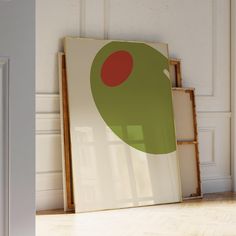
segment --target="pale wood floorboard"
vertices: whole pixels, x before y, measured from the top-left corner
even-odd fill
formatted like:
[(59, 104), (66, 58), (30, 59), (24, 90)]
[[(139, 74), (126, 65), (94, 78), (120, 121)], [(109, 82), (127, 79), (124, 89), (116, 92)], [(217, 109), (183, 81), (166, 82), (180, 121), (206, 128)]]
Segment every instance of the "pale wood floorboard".
[(75, 214), (55, 214), (61, 212), (43, 212), (52, 214), (48, 215), (37, 215), (36, 220), (37, 232), (37, 236), (88, 236), (236, 236), (236, 194), (232, 193), (214, 194), (205, 195), (203, 199), (186, 201), (182, 203), (136, 208), (89, 213)]

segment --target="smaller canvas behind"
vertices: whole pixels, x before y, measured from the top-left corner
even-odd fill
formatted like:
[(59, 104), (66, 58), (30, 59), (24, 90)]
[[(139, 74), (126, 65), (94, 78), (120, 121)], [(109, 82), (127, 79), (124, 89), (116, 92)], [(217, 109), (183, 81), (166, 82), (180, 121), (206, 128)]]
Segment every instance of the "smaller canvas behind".
[(195, 100), (194, 89), (188, 88), (172, 88), (175, 120), (178, 148), (177, 150), (180, 163), (180, 169), (182, 190), (182, 194), (183, 198), (201, 197), (201, 184), (200, 177), (199, 156), (198, 145), (197, 126), (196, 115)]
[(191, 97), (192, 90), (181, 88), (180, 89), (176, 89), (172, 90), (173, 92), (173, 102), (175, 119), (176, 131), (176, 136), (178, 141), (194, 141), (195, 139), (194, 122), (193, 103)]
[(197, 144), (180, 144), (182, 145), (178, 145), (178, 152), (180, 164), (181, 186), (182, 184), (182, 194), (184, 198), (194, 197), (199, 196), (201, 195), (200, 190), (200, 186), (199, 184), (200, 182), (198, 174), (197, 151), (198, 152), (196, 145)]

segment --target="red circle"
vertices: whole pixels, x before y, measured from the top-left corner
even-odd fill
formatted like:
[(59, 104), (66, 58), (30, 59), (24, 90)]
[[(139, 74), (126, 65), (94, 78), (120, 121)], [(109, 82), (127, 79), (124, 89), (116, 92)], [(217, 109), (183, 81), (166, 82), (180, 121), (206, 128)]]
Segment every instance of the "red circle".
[(126, 51), (117, 51), (108, 56), (108, 57), (105, 61), (102, 66), (101, 73), (102, 82), (108, 86), (113, 87), (117, 86), (121, 84), (128, 79), (133, 67), (133, 61), (132, 57), (130, 53)]

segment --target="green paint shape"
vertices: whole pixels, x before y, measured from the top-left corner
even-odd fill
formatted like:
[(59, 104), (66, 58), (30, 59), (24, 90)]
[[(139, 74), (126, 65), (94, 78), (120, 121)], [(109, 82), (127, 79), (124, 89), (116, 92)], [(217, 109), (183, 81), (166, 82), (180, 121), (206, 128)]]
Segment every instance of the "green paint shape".
[(169, 71), (169, 66), (168, 59), (154, 48), (143, 43), (119, 42), (111, 42), (106, 45), (98, 52), (93, 61), (90, 74), (91, 91), (98, 110), (106, 123), (116, 135), (126, 143), (134, 148), (147, 153), (156, 154), (164, 154), (172, 152), (176, 150), (175, 128), (174, 127), (172, 102), (171, 85), (170, 81), (163, 71), (165, 70)]

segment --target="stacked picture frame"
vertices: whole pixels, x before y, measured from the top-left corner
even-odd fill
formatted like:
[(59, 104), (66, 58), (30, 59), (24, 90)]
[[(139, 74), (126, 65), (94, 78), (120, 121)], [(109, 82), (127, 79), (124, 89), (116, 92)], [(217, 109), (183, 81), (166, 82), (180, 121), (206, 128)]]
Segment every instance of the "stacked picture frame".
[(70, 135), (69, 112), (68, 99), (67, 82), (66, 67), (65, 54), (63, 53), (59, 53), (58, 56), (59, 80), (59, 84), (61, 97), (60, 102), (61, 128), (61, 132), (62, 140), (61, 138), (62, 154), (63, 177), (64, 195), (64, 210), (67, 211), (75, 211), (74, 196), (73, 184), (72, 167), (71, 144)]
[(181, 68), (181, 61), (178, 59), (171, 59), (170, 62), (170, 68), (169, 66), (170, 72), (170, 77), (172, 85), (172, 87), (182, 87), (182, 83)]
[[(175, 121), (176, 128), (178, 157), (179, 157), (180, 174), (182, 189), (182, 195), (183, 199), (188, 199), (201, 198), (202, 195), (201, 190), (200, 171), (199, 162), (199, 153), (197, 127), (196, 111), (195, 98), (195, 92), (193, 88), (182, 88), (181, 65), (181, 61), (178, 59), (170, 59), (170, 76), (172, 84), (172, 91)], [(64, 176), (63, 180), (64, 192), (64, 210), (68, 212), (74, 212), (75, 208), (73, 184), (72, 169), (71, 146), (70, 134), (69, 113), (67, 85), (67, 79), (65, 57), (64, 53), (58, 53), (59, 75), (59, 79), (61, 99), (60, 98), (61, 121), (62, 148), (63, 156), (63, 170)]]
[(180, 164), (180, 169), (182, 189), (182, 195), (184, 199), (189, 198), (197, 197), (201, 197), (200, 169), (199, 166), (199, 153), (198, 144), (197, 125), (196, 115), (195, 100), (195, 96), (194, 89), (188, 88), (173, 88), (173, 99), (175, 120), (176, 126), (176, 130), (178, 149), (178, 153)]
[(174, 110), (175, 121), (177, 141), (178, 147), (178, 155), (179, 159), (182, 189), (182, 193), (183, 199), (202, 198), (200, 172), (199, 149), (198, 135), (195, 97), (195, 88), (186, 88), (182, 87), (181, 64), (181, 59), (171, 59), (170, 64), (170, 76), (172, 83), (173, 102)]

